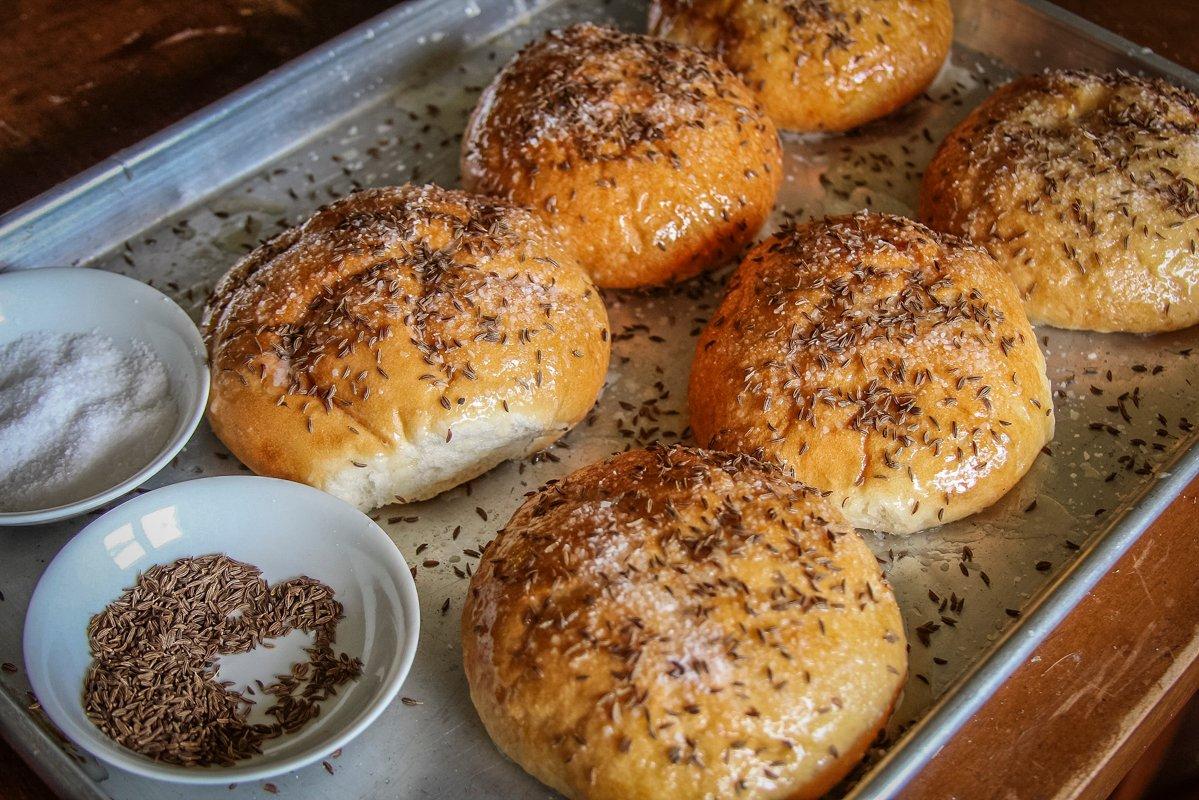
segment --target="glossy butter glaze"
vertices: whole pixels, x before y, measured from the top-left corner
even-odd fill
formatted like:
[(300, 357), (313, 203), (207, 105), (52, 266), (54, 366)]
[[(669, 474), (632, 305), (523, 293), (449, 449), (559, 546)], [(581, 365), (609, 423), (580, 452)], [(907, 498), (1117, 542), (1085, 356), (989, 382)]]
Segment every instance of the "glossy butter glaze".
[(754, 91), (779, 128), (798, 131), (844, 131), (890, 113), (913, 99), (931, 82), (948, 54), (952, 38), (952, 12), (948, 0), (729, 0), (654, 0), (649, 7), (649, 28), (652, 33), (713, 52), (737, 72)]
[(550, 32), (519, 52), (483, 93), (463, 135), (462, 173), (464, 187), (529, 205), (558, 234), (600, 286), (626, 288), (680, 281), (722, 263), (751, 241), (769, 214), (782, 176), (781, 148), (774, 127), (744, 85), (721, 63), (693, 48), (586, 24)]
[(813, 492), (791, 483), (780, 470), (750, 457), (659, 445), (622, 454), (578, 471), (530, 496), (486, 551), (471, 584), (463, 616), (463, 654), (473, 701), (496, 744), (536, 777), (575, 800), (741, 797), (749, 799), (820, 797), (853, 767), (885, 721), (907, 673), (906, 640), (894, 596), (864, 540)]
[(533, 214), (505, 202), (435, 187), (402, 186), (364, 190), (337, 201), (255, 249), (232, 268), (216, 286), (205, 311), (204, 328), (211, 355), (213, 386), (208, 417), (216, 435), (256, 473), (297, 480), (325, 489), (365, 509), (429, 497), (479, 475), (509, 457), (521, 457), (549, 445), (587, 414), (602, 386), (611, 349), (607, 315), (595, 286)]
[(726, 297), (698, 341), (689, 394), (692, 427), (701, 445), (761, 454), (790, 466), (799, 480), (828, 493), (855, 526), (906, 534), (961, 518), (993, 503), (1020, 479), (1054, 431), (1053, 410), (1044, 359), (1010, 280), (984, 251), (954, 237), (941, 236), (905, 218), (863, 212), (783, 229), (753, 249), (731, 279)]
[(950, 134), (931, 161), (922, 186), (920, 214), (932, 227), (968, 237), (987, 248), (1011, 274), (1024, 298), (1032, 322), (1072, 329), (1145, 333), (1178, 330), (1199, 322), (1199, 97), (1164, 80), (1140, 78), (1124, 74), (1061, 71), (1018, 79), (996, 91)]

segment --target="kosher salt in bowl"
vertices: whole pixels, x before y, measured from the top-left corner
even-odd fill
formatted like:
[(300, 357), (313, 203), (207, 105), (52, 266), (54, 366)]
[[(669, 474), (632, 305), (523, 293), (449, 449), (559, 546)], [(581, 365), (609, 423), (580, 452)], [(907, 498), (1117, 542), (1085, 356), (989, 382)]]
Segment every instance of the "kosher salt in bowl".
[[(131, 499), (95, 520), (74, 537), (50, 563), (33, 593), (26, 618), (23, 643), (27, 672), (38, 701), (52, 722), (73, 742), (109, 764), (147, 777), (192, 784), (226, 784), (274, 776), (325, 758), (366, 729), (394, 699), (410, 668), (417, 646), (420, 615), (415, 585), (407, 565), (394, 543), (372, 520), (345, 502), (302, 484), (262, 477), (232, 476), (199, 479), (167, 486)], [(337, 625), (333, 652), (362, 659), (362, 673), (320, 704), (319, 714), (298, 730), (263, 742), (262, 753), (227, 766), (183, 766), (157, 761), (117, 744), (85, 715), (82, 698), (85, 675), (91, 662), (88, 621), (123, 593), (150, 567), (182, 558), (220, 553), (259, 568), (270, 584), (306, 575), (331, 587), (346, 614)], [(221, 657), (218, 680), (233, 680), (235, 689), (269, 683), (306, 657), (302, 651), (312, 640), (295, 631), (244, 654)], [(259, 716), (275, 698), (258, 691), (249, 722), (272, 722)]]
[(112, 475), (112, 483), (51, 507), (0, 512), (0, 526), (38, 524), (73, 517), (100, 506), (136, 488), (163, 468), (185, 446), (201, 419), (207, 400), (210, 381), (204, 344), (194, 322), (175, 302), (149, 285), (115, 273), (92, 269), (53, 267), (0, 273), (0, 345), (29, 333), (72, 334), (101, 333), (123, 346), (141, 341), (164, 366), (176, 406), (176, 420), (162, 443), (143, 464), (126, 465), (131, 468)]

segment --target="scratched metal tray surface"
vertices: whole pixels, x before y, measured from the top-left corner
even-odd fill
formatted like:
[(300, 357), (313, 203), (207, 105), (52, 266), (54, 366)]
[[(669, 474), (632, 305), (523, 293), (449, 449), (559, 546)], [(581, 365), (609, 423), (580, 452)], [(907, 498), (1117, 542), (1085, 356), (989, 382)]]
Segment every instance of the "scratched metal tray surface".
[[(512, 53), (543, 30), (586, 19), (641, 31), (646, 13), (641, 0), (525, 2), (470, 0), (422, 0), (398, 7), (0, 219), (0, 269), (76, 264), (129, 274), (165, 290), (195, 317), (214, 280), (253, 245), (355, 188), (414, 181), (457, 185), (459, 135), (477, 94)], [(903, 539), (866, 534), (896, 590), (912, 645), (910, 680), (883, 741), (836, 793), (859, 798), (888, 797), (904, 784), (1018, 665), (1199, 470), (1191, 417), (1199, 414), (1191, 383), (1199, 379), (1199, 330), (1157, 337), (1103, 336), (1041, 329), (1059, 419), (1055, 439), (1022, 482), (996, 506), (970, 519)], [(460, 664), (459, 615), (476, 556), (530, 489), (629, 445), (687, 439), (685, 386), (694, 339), (719, 297), (726, 270), (668, 291), (606, 294), (615, 335), (612, 367), (602, 399), (588, 421), (546, 454), (505, 465), (430, 502), (383, 509), (376, 516), (415, 569), (423, 623), (417, 660), (397, 702), (366, 732), (330, 762), (254, 784), (208, 789), (153, 782), (98, 763), (57, 736), (31, 702), (20, 646), (25, 607), (37, 579), (57, 550), (93, 516), (36, 528), (0, 529), (0, 708), (0, 730), (63, 796), (124, 798), (262, 797), (263, 789), (294, 798), (539, 798), (553, 795), (495, 750), (472, 710)], [(996, 85), (1014, 74), (1055, 66), (1144, 70), (1199, 89), (1199, 77), (1047, 5), (1009, 0), (956, 2), (956, 41), (951, 58), (927, 93), (895, 116), (845, 136), (785, 137), (786, 178), (770, 228), (782, 221), (864, 208), (911, 214), (922, 169), (943, 135)], [(203, 424), (181, 455), (145, 487), (241, 470)]]

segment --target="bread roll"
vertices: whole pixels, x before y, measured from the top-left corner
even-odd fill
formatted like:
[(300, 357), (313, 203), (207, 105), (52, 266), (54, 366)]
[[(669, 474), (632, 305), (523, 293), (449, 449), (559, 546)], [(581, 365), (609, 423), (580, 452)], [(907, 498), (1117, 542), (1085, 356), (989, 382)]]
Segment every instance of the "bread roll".
[(690, 421), (699, 444), (719, 449), (754, 453), (786, 464), (798, 479), (827, 493), (854, 526), (904, 534), (964, 517), (993, 503), (1018, 481), (1053, 434), (1054, 418), (1044, 360), (1012, 283), (982, 249), (900, 217), (861, 212), (787, 228), (753, 248), (731, 280), (728, 293), (699, 339), (689, 388)]
[(1199, 321), (1199, 97), (1160, 79), (1061, 70), (1023, 78), (1001, 88), (967, 117), (943, 142), (926, 171), (921, 193), (921, 216), (932, 227), (970, 238), (987, 248), (1016, 281), (1032, 321), (1063, 328), (1148, 333), (1181, 329)]
[(531, 213), (502, 202), (433, 186), (362, 190), (321, 210), (302, 225), (282, 233), (241, 260), (218, 284), (202, 320), (213, 374), (208, 417), (217, 437), (254, 472), (309, 483), (367, 510), (396, 501), (425, 499), (478, 475), (506, 459), (523, 456), (550, 444), (587, 414), (601, 388), (610, 354), (605, 308), (587, 276)]
[(779, 470), (747, 456), (657, 446), (622, 454), (578, 471), (530, 496), (486, 551), (471, 582), (462, 622), (464, 661), (472, 699), (494, 743), (534, 776), (574, 800), (687, 800), (691, 798), (817, 798), (853, 768), (883, 725), (904, 682), (907, 662), (903, 624), (894, 598), (869, 547), (817, 495), (785, 479)]
[(551, 33), (520, 51), (482, 94), (464, 135), (461, 170), (464, 187), (529, 206), (545, 220), (600, 286), (630, 288), (683, 280), (733, 257), (755, 236), (771, 209), (781, 178), (781, 151), (775, 130), (744, 85), (717, 61), (693, 49), (645, 37), (584, 24)]
[(745, 80), (779, 128), (797, 131), (844, 131), (889, 114), (915, 98), (935, 78), (950, 49), (954, 29), (949, 0), (874, 0), (866, 3), (849, 0), (651, 0), (648, 23), (651, 34), (700, 47), (717, 55)]

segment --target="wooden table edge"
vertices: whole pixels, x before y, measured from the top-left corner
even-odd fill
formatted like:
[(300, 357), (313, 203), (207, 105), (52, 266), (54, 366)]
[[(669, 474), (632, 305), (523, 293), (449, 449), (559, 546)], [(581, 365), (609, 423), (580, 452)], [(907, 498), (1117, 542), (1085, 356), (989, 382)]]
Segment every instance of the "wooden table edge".
[(1199, 478), (1174, 501), (1087, 596), (899, 795), (906, 800), (962, 799), (1095, 800), (1107, 797), (1160, 731), (1199, 688), (1199, 590), (1199, 538), (1191, 532), (1199, 497)]
[[(1163, 725), (1199, 686), (1199, 594), (1192, 583), (1199, 577), (1199, 537), (1191, 536), (1199, 492), (1198, 480), (1153, 524), (1113, 570), (945, 748), (901, 795), (905, 798), (1029, 799), (1106, 797)], [(1081, 0), (1059, 0), (1059, 4), (1193, 69), (1199, 69), (1199, 55), (1190, 42), (1199, 13), (1189, 0), (1162, 0), (1150, 8), (1131, 2), (1096, 4)], [(20, 765), (13, 751), (0, 745), (0, 800), (51, 796), (49, 790)], [(192, 68), (190, 51), (172, 60), (159, 56), (158, 76), (182, 67)], [(183, 106), (162, 111), (152, 127), (161, 127), (195, 108)], [(1138, 602), (1144, 586), (1155, 586), (1168, 607)], [(147, 129), (145, 119), (124, 145), (139, 139)], [(87, 142), (80, 141), (74, 160), (89, 152)], [(1061, 696), (1073, 698), (1068, 709), (1061, 711)]]

